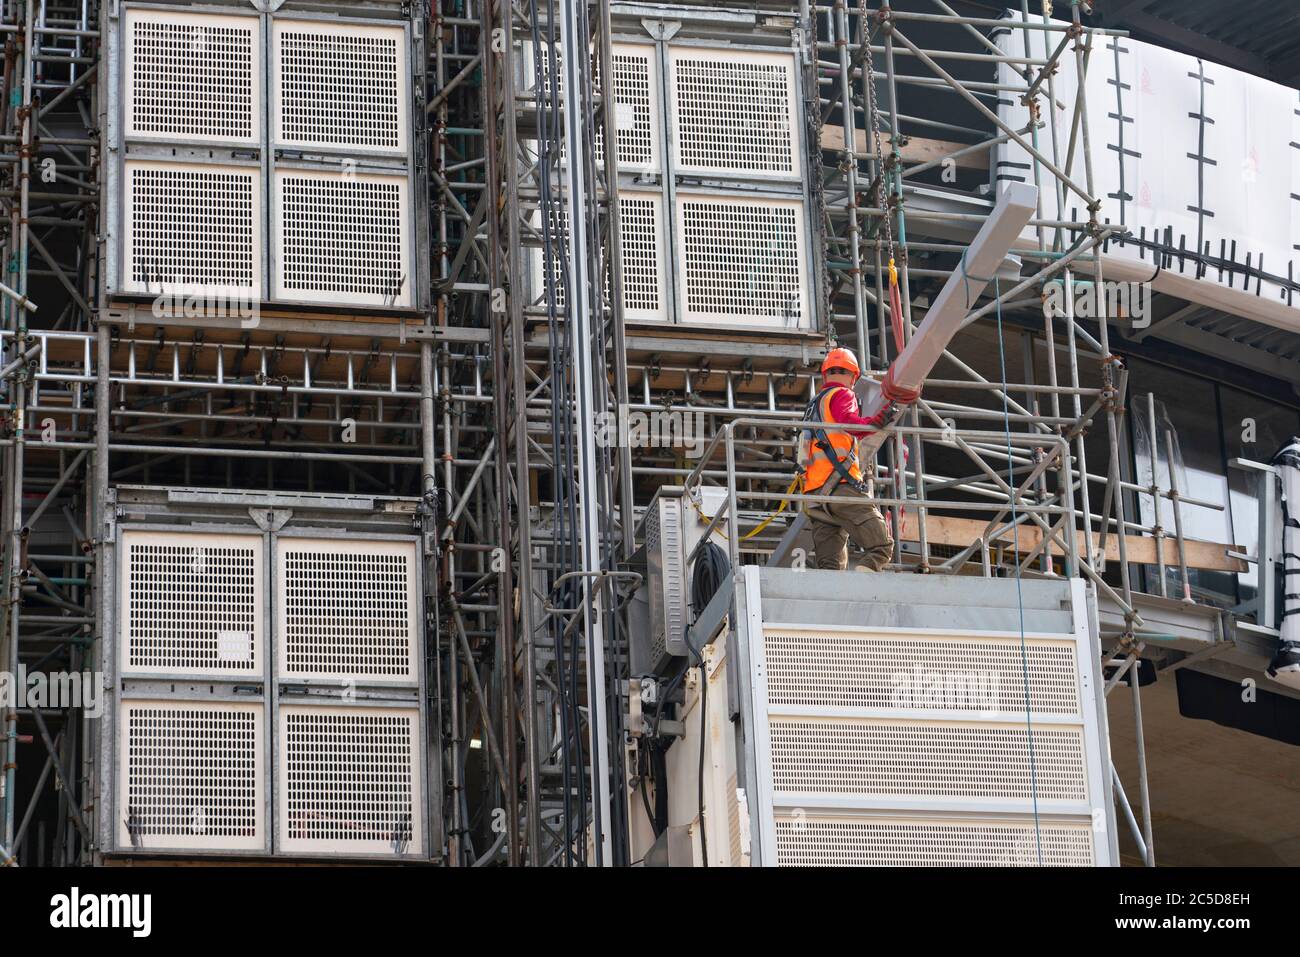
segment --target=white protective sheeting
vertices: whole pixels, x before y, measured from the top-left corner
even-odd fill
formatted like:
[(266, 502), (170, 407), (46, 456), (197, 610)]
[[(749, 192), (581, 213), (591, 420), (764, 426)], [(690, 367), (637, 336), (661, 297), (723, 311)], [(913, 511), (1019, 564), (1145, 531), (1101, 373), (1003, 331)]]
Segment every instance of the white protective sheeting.
[[(1103, 265), (1106, 280), (1152, 283), (1154, 289), (1286, 329), (1300, 330), (1300, 91), (1131, 38), (1094, 37), (1085, 94), (1095, 192), (1102, 200), (1101, 221), (1126, 225), (1137, 242), (1107, 243)], [(1078, 77), (1072, 46), (1064, 53), (1054, 80), (1055, 106), (1050, 112), (1063, 165), (1076, 109)], [(1047, 59), (1061, 39), (1060, 32), (997, 30), (993, 39), (1003, 51), (1020, 56)], [(1088, 214), (1082, 198), (1064, 187), (1059, 195), (1053, 174), (1041, 170), (1043, 218), (1085, 221)], [(1030, 155), (1014, 142), (996, 148), (992, 173), (999, 192), (1010, 182), (1035, 180)], [(1014, 93), (999, 93), (998, 117), (1019, 131), (1029, 122), (1028, 109)], [(997, 77), (1002, 84), (1025, 84), (1012, 65), (999, 64)], [(1051, 158), (1052, 129), (1038, 131), (1039, 151)], [(1070, 175), (1081, 187), (1086, 186), (1082, 158), (1076, 156)], [(1201, 266), (1186, 255), (1198, 250), (1214, 262)]]

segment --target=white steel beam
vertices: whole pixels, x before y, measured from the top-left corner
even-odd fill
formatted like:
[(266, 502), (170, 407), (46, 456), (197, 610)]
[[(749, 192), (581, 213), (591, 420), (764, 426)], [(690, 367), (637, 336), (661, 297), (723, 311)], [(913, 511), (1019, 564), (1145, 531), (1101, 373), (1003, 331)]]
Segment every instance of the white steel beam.
[[(982, 293), (1037, 209), (1038, 187), (1029, 184), (1012, 182), (1008, 186), (964, 254), (958, 269), (948, 280), (912, 337), (890, 367), (890, 376), (896, 386), (908, 391), (920, 389)], [(865, 460), (885, 442), (886, 433), (876, 431), (862, 440), (860, 451)], [(868, 402), (863, 414), (870, 417), (882, 410), (888, 401), (877, 391)]]

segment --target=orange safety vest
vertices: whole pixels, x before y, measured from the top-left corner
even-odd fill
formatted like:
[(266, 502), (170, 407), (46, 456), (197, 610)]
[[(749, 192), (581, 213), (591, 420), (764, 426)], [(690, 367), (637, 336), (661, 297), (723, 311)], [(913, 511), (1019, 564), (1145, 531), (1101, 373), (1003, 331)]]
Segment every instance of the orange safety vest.
[[(825, 451), (819, 447), (811, 430), (804, 430), (801, 434), (799, 462), (804, 479), (804, 493), (814, 493), (836, 475), (835, 467)], [(855, 481), (862, 482), (863, 476), (859, 462), (857, 439), (845, 431), (826, 428), (825, 433), (835, 454)], [(825, 389), (809, 404), (804, 421), (819, 422), (835, 422), (830, 410), (830, 400), (836, 390), (846, 387), (833, 384)]]

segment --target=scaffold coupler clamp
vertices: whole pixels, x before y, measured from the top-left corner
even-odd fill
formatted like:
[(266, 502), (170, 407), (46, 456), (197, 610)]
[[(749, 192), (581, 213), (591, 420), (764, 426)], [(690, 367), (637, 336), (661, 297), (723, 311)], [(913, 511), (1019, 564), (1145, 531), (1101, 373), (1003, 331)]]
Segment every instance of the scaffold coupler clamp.
[(1125, 411), (1116, 382), (1116, 371), (1123, 369), (1124, 361), (1121, 356), (1111, 354), (1102, 361), (1102, 387), (1103, 409), (1121, 416)]

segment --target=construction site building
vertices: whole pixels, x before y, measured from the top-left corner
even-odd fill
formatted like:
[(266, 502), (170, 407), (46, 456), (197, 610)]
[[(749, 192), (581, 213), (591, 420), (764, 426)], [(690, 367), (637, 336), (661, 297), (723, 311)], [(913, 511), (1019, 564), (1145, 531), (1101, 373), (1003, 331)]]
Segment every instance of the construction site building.
[[(1274, 456), (1300, 429), (1300, 24), (1285, 4), (1196, 0), (639, 2), (635, 0), (5, 0), (0, 186), (9, 218), (0, 295), (1, 622), (0, 861), (24, 866), (353, 860), (459, 866), (1300, 864), (1300, 658), (1289, 668), (1285, 477)], [(805, 510), (829, 499), (799, 487), (797, 445), (824, 355), (854, 349), (871, 397), (920, 375), (865, 468), (895, 541), (887, 569), (818, 569)]]

